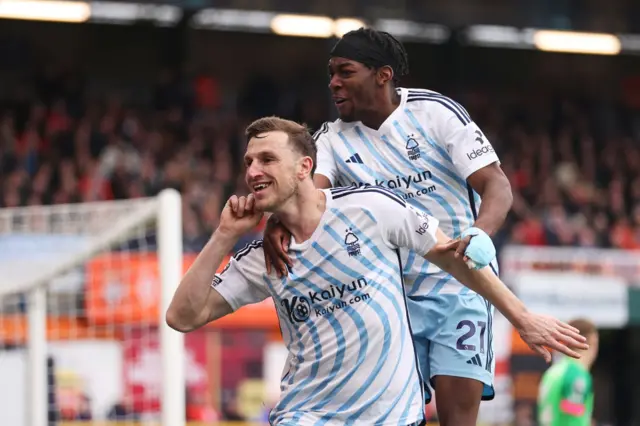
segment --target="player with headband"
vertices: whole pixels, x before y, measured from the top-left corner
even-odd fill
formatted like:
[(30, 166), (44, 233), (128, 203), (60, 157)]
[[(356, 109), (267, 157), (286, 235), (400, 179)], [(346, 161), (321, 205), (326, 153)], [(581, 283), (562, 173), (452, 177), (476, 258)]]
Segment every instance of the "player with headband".
[[(314, 136), (318, 150), (318, 165), (313, 181), (319, 189), (335, 186), (370, 184), (390, 188), (410, 205), (438, 219), (442, 230), (451, 238), (462, 240), (457, 252), (474, 268), (491, 267), (497, 275), (498, 267), (491, 237), (501, 226), (511, 206), (512, 196), (509, 182), (500, 167), (498, 158), (490, 142), (461, 105), (446, 96), (429, 90), (398, 88), (399, 79), (409, 73), (407, 54), (401, 43), (387, 33), (366, 28), (346, 33), (331, 51), (329, 63), (330, 89), (340, 119), (323, 125)], [(423, 376), (429, 379), (436, 392), (439, 419), (442, 425), (469, 426), (476, 424), (480, 401), (493, 398), (494, 363), (492, 337), (493, 308), (489, 302), (466, 288), (454, 278), (409, 250), (403, 250), (402, 257), (408, 290), (409, 308)], [(267, 264), (286, 274), (285, 264), (290, 262), (285, 252), (291, 238), (286, 230), (270, 219), (265, 235), (265, 250)]]

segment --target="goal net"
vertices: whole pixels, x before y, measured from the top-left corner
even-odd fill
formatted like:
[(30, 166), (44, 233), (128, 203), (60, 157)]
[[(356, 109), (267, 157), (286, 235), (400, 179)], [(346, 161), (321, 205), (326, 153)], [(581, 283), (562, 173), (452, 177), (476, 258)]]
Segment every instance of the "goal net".
[(184, 346), (182, 335), (168, 328), (164, 321), (164, 312), (182, 275), (181, 201), (177, 191), (165, 190), (157, 197), (134, 200), (0, 209), (0, 378), (0, 411), (3, 424), (18, 426), (65, 425), (80, 421), (117, 421), (119, 426), (145, 424), (168, 426), (184, 426), (185, 412)]

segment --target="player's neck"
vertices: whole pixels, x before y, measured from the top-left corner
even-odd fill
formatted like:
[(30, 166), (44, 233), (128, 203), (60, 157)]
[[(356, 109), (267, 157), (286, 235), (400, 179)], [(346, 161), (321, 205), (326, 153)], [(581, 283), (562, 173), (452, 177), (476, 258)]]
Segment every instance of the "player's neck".
[(298, 189), (298, 193), (289, 200), (278, 210), (277, 215), (282, 224), (288, 229), (297, 243), (303, 242), (309, 239), (313, 235), (319, 224), (326, 207), (326, 197), (322, 191), (316, 189), (311, 182), (311, 185), (301, 185)]
[(581, 357), (578, 361), (585, 369), (590, 371), (593, 364), (595, 360), (593, 356), (587, 351), (581, 353)]
[(586, 351), (577, 350), (576, 352), (580, 354), (581, 357), (578, 359), (567, 358), (569, 361), (574, 362), (580, 365), (586, 369), (586, 370), (590, 370), (594, 360), (590, 353)]
[(372, 129), (378, 130), (381, 126), (397, 108), (400, 104), (401, 98), (394, 90), (392, 94), (382, 94), (380, 99), (373, 104), (377, 107), (362, 112), (360, 121), (366, 126)]

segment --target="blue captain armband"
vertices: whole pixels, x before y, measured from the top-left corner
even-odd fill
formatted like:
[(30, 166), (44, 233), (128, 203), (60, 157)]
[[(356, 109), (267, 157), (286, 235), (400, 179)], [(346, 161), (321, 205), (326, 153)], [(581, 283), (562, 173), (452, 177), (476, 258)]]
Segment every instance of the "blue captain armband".
[(471, 227), (462, 233), (461, 238), (472, 236), (470, 243), (466, 249), (465, 254), (469, 259), (467, 263), (470, 268), (477, 269), (481, 269), (489, 265), (494, 259), (496, 255), (496, 249), (490, 237), (482, 230), (475, 227)]

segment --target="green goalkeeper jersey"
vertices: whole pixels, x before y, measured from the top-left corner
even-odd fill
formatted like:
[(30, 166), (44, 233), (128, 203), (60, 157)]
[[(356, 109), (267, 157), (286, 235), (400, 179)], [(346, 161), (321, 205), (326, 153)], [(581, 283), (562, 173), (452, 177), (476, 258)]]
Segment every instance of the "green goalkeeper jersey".
[(591, 374), (583, 365), (571, 358), (564, 358), (546, 371), (541, 380), (538, 404), (538, 421), (540, 426), (591, 426), (591, 421), (593, 409), (593, 390)]

